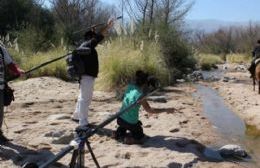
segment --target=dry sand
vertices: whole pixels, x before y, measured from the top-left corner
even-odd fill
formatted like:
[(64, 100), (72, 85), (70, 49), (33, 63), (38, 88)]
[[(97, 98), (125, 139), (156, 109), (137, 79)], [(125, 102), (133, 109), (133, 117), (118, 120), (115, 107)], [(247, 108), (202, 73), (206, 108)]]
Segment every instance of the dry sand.
[[(159, 114), (149, 116), (142, 110), (140, 118), (143, 123), (144, 131), (150, 138), (142, 145), (126, 145), (111, 139), (109, 135), (116, 127), (115, 121), (109, 124), (96, 135), (90, 138), (91, 145), (101, 166), (104, 167), (169, 167), (173, 168), (190, 167), (212, 168), (216, 167), (229, 168), (240, 168), (238, 164), (227, 162), (210, 162), (203, 157), (201, 152), (204, 147), (214, 144), (220, 139), (220, 137), (207, 119), (203, 116), (200, 101), (193, 98), (191, 94), (196, 91), (192, 85), (186, 84), (182, 84), (177, 86), (165, 88), (166, 89), (158, 94), (167, 97), (167, 103), (154, 102), (150, 102), (151, 106), (162, 112)], [(13, 140), (10, 144), (0, 146), (0, 168), (9, 168), (18, 167), (27, 161), (35, 161), (39, 163), (43, 163), (67, 145), (73, 137), (73, 131), (77, 124), (69, 119), (74, 110), (78, 91), (78, 84), (68, 83), (55, 78), (45, 77), (16, 82), (11, 84), (15, 91), (15, 101), (6, 109), (5, 120), (7, 127), (3, 126), (5, 134)], [(116, 99), (114, 93), (95, 91), (90, 110), (90, 122), (94, 124), (99, 124), (112, 114), (119, 110), (121, 102)], [(71, 154), (68, 154), (52, 167), (66, 167), (70, 161)], [(86, 167), (95, 167), (89, 153), (85, 153)], [(232, 92), (232, 85), (226, 84), (224, 89), (223, 92)], [(239, 95), (228, 94), (232, 98)], [(250, 92), (252, 95), (257, 93)]]

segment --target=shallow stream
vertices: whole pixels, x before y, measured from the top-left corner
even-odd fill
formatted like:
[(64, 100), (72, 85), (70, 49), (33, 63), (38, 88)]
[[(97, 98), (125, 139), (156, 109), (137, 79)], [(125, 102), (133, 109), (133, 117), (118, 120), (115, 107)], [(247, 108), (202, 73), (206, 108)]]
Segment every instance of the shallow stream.
[(247, 125), (233, 112), (226, 106), (224, 101), (222, 97), (218, 95), (217, 91), (209, 87), (199, 84), (195, 87), (197, 87), (197, 92), (194, 97), (200, 98), (203, 104), (203, 111), (205, 115), (209, 120), (212, 124), (223, 137), (223, 142), (217, 142), (216, 146), (220, 147), (227, 144), (236, 144), (242, 146), (248, 152), (252, 159), (247, 163), (241, 163), (248, 167), (255, 167), (260, 168), (260, 130), (257, 130), (256, 127)]

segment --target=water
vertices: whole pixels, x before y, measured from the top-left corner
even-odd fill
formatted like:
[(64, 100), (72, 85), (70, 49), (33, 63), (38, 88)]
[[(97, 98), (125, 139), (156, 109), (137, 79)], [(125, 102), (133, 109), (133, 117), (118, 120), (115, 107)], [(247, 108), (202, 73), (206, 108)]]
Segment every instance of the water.
[(239, 138), (244, 135), (244, 133), (246, 129), (246, 127), (244, 123), (237, 115), (230, 111), (231, 110), (225, 106), (224, 100), (220, 97), (216, 91), (208, 87), (201, 85), (197, 85), (197, 90), (202, 100), (203, 106), (204, 111), (205, 115), (218, 130), (222, 133), (226, 135), (232, 135), (236, 137), (237, 138)]
[(258, 130), (253, 126), (246, 125), (243, 120), (242, 120), (226, 106), (224, 100), (218, 94), (214, 89), (201, 85), (197, 85), (197, 93), (193, 96), (200, 97), (202, 101), (203, 105), (203, 111), (205, 115), (210, 121), (217, 130), (222, 134), (223, 138), (223, 142), (219, 142), (223, 145), (227, 143), (232, 144), (238, 144), (245, 148), (249, 154), (252, 158), (252, 162), (250, 166), (255, 167), (260, 167), (260, 130)]

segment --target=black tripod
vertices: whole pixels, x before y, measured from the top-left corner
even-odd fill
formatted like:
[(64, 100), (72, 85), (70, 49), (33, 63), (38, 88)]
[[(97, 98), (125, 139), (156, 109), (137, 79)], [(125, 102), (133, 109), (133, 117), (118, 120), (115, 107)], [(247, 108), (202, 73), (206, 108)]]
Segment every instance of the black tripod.
[(84, 156), (85, 152), (85, 145), (86, 145), (97, 168), (100, 168), (100, 166), (94, 154), (87, 137), (88, 132), (91, 132), (90, 128), (86, 128), (78, 127), (76, 129), (76, 136), (75, 140), (71, 141), (71, 145), (75, 146), (74, 149), (69, 167), (72, 168), (83, 168), (85, 164)]
[(69, 168), (84, 168), (85, 164), (85, 158), (84, 160), (85, 154), (85, 145), (86, 145), (97, 168), (100, 168), (100, 166), (90, 145), (90, 143), (88, 140), (88, 138), (96, 132), (96, 129), (80, 127), (80, 126), (75, 129), (76, 137), (70, 142), (69, 146), (62, 151), (62, 152), (58, 154), (56, 158), (54, 158), (42, 165), (39, 165), (35, 163), (30, 162), (23, 165), (22, 168), (46, 168), (50, 166), (53, 163), (61, 158), (68, 153), (73, 150), (72, 156), (71, 159), (69, 166)]

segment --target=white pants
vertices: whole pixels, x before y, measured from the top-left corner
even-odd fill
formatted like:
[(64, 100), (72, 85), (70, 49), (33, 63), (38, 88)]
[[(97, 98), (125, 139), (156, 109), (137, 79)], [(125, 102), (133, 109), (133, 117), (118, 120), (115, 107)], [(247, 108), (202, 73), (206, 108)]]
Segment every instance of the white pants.
[(95, 78), (91, 76), (85, 75), (84, 74), (81, 78), (80, 83), (80, 91), (77, 102), (75, 112), (74, 112), (72, 117), (75, 119), (79, 119), (79, 124), (80, 126), (87, 125), (88, 123), (88, 116), (89, 106), (91, 103), (93, 94), (94, 86), (94, 82)]

